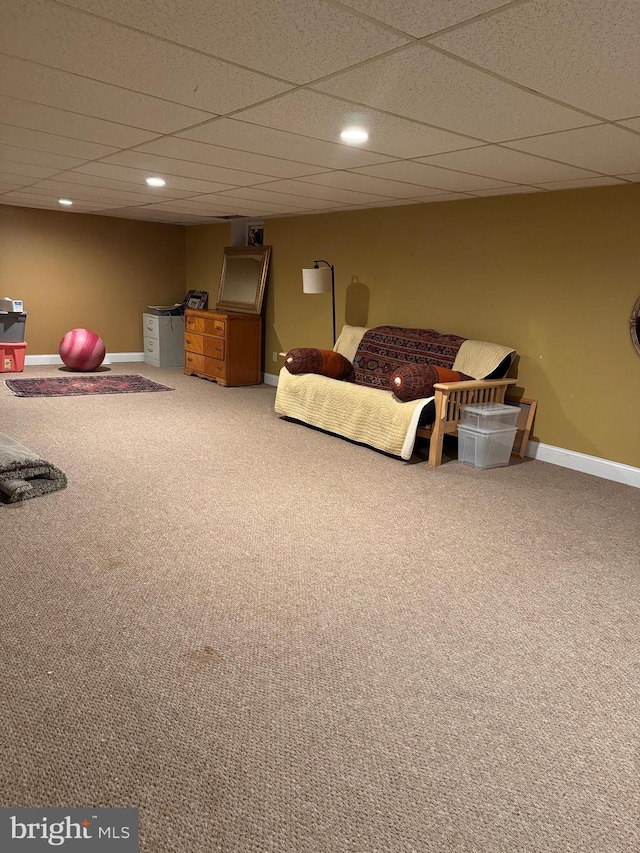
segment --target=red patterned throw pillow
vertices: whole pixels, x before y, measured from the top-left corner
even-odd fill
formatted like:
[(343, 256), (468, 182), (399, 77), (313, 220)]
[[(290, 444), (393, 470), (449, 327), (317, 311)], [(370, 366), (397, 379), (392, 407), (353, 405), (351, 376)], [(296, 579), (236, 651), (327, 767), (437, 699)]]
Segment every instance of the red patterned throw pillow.
[(434, 384), (444, 382), (457, 382), (473, 378), (456, 371), (431, 364), (416, 365), (411, 363), (397, 367), (390, 380), (390, 388), (398, 399), (403, 402), (432, 397), (434, 393)]
[(339, 353), (332, 350), (327, 350), (312, 348), (295, 348), (288, 351), (284, 360), (284, 364), (288, 371), (293, 374), (309, 373), (318, 374), (332, 378), (348, 380), (353, 376), (353, 366), (351, 362)]

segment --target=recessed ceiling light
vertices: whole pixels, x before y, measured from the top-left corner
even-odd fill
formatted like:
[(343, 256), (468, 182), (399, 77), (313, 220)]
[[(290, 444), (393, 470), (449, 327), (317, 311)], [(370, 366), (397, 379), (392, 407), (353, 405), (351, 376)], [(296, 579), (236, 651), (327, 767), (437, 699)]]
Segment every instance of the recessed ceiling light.
[(360, 128), (350, 127), (341, 132), (340, 136), (343, 141), (348, 142), (363, 142), (367, 141), (369, 137), (368, 132)]
[(155, 187), (162, 187), (166, 185), (166, 181), (162, 178), (158, 177), (150, 177), (146, 179), (146, 183), (150, 186)]
[(73, 201), (69, 199), (63, 198), (57, 200), (60, 205), (67, 206), (71, 206), (73, 203)]

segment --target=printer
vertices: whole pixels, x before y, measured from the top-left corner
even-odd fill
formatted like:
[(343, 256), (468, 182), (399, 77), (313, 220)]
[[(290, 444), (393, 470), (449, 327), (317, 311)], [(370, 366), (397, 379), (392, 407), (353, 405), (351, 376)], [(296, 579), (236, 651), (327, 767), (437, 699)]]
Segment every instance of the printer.
[(0, 299), (0, 313), (23, 313), (24, 311), (23, 301), (5, 297)]

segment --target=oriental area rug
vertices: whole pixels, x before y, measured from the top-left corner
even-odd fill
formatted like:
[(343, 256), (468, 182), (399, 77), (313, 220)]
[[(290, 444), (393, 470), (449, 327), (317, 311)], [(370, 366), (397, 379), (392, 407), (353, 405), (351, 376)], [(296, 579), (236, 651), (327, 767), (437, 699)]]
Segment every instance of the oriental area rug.
[(80, 375), (71, 377), (57, 377), (34, 379), (15, 379), (5, 380), (5, 385), (18, 397), (60, 397), (87, 395), (169, 391), (175, 390), (167, 386), (154, 382), (140, 375), (111, 375), (107, 376)]

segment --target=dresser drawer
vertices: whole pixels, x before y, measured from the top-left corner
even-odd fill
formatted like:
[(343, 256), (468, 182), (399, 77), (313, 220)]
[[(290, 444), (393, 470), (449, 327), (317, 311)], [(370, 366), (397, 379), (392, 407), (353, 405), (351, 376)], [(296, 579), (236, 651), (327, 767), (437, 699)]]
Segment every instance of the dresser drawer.
[(159, 337), (159, 317), (154, 315), (144, 314), (143, 317), (143, 335), (146, 337), (158, 339)]
[(184, 341), (184, 345), (185, 351), (195, 353), (204, 353), (204, 342), (205, 340), (202, 335), (196, 334), (192, 332), (185, 332)]
[(205, 323), (207, 322), (205, 318), (189, 316), (187, 314), (185, 321), (185, 331), (187, 331), (199, 333), (203, 333), (205, 330)]
[(224, 360), (225, 356), (225, 342), (223, 338), (205, 337), (203, 339), (203, 350), (204, 355), (210, 358)]
[(212, 320), (208, 318), (204, 320), (205, 327), (203, 331), (207, 334), (221, 337), (225, 337), (225, 320), (216, 318)]
[(190, 352), (185, 352), (185, 371), (188, 372), (190, 371), (205, 372), (205, 359), (203, 355)]
[(218, 379), (224, 379), (226, 374), (225, 362), (212, 358), (208, 358), (204, 357), (204, 372)]

